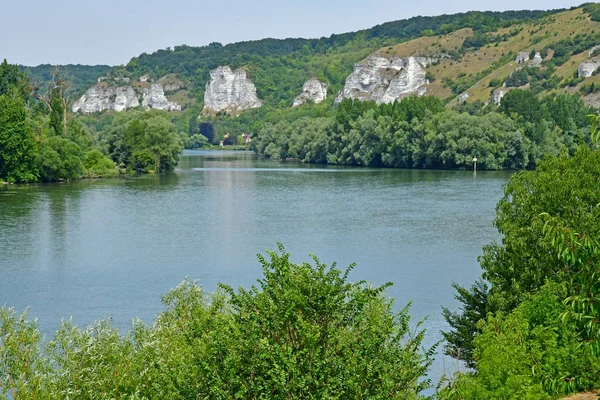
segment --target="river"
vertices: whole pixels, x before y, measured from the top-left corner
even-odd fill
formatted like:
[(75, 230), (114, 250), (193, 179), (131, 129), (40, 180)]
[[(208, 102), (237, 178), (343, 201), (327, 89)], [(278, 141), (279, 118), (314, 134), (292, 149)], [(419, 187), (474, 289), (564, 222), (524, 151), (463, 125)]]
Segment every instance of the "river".
[[(399, 309), (412, 300), (413, 323), (427, 316), (428, 344), (438, 340), (445, 325), (440, 306), (457, 307), (450, 283), (470, 284), (481, 274), (477, 261), (483, 245), (500, 237), (492, 225), (496, 204), (510, 173), (504, 172), (440, 171), (378, 169), (306, 165), (257, 159), (253, 152), (185, 151), (178, 169), (170, 174), (56, 184), (0, 185), (0, 303), (21, 310), (30, 307), (29, 316), (38, 318), (41, 330), (48, 335), (58, 328), (62, 317), (83, 326), (102, 318), (112, 318), (113, 324), (127, 331), (136, 316), (149, 323), (162, 308), (159, 297), (187, 277), (197, 280), (209, 292), (220, 282), (249, 288), (262, 274), (256, 255), (283, 243), (295, 262), (309, 261), (311, 252), (327, 263), (335, 261), (343, 268), (354, 261), (358, 265), (350, 276), (352, 280), (364, 279), (376, 285), (390, 281), (394, 284), (387, 291)], [(448, 368), (437, 362), (436, 371)]]

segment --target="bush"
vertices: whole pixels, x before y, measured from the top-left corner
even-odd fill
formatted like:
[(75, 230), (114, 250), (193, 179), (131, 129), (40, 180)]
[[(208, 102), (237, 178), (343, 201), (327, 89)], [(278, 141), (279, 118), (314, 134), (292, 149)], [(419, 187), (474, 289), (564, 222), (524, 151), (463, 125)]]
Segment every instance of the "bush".
[(563, 325), (560, 316), (566, 309), (561, 300), (565, 297), (566, 289), (560, 285), (550, 284), (522, 304), (514, 311), (508, 314), (501, 312), (490, 315), (479, 323), (480, 332), (475, 339), (475, 355), (477, 372), (456, 375), (454, 382), (444, 389), (440, 397), (448, 400), (460, 398), (464, 400), (485, 398), (496, 399), (550, 399), (556, 396), (595, 388), (600, 382), (600, 360), (582, 347), (575, 326), (571, 324)]
[(93, 149), (88, 151), (86, 155), (86, 159), (84, 163), (84, 175), (89, 178), (100, 177), (105, 177), (118, 175), (119, 172), (114, 162), (97, 149)]
[(41, 142), (38, 157), (38, 169), (42, 180), (47, 181), (70, 180), (80, 178), (83, 173), (83, 165), (81, 157), (82, 152), (80, 147), (75, 143), (67, 139), (57, 136), (53, 136)]
[(48, 346), (43, 346), (37, 326), (3, 307), (0, 312), (0, 391), (11, 392), (14, 400), (34, 398), (75, 398), (80, 399), (117, 398), (140, 399), (253, 398), (367, 398), (418, 399), (431, 382), (426, 377), (435, 350), (422, 348), (424, 331), (411, 332), (407, 306), (396, 314), (392, 310), (392, 301), (383, 293), (388, 284), (374, 288), (362, 282), (350, 284), (347, 280), (353, 264), (343, 272), (334, 265), (328, 267), (313, 256), (314, 264), (292, 264), (288, 255), (280, 245), (280, 253), (268, 252), (268, 258), (259, 257), (265, 277), (249, 290), (235, 290), (223, 284), (213, 295), (206, 295), (198, 285), (187, 280), (162, 298), (167, 308), (149, 328), (137, 322), (129, 335), (122, 336), (105, 321), (83, 330), (65, 322)]

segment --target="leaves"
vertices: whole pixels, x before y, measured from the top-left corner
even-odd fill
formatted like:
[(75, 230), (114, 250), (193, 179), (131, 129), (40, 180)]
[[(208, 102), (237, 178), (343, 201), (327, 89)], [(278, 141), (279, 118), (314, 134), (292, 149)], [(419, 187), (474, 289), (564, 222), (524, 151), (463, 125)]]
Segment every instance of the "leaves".
[(67, 398), (87, 399), (110, 398), (146, 399), (249, 398), (283, 398), (316, 399), (350, 398), (423, 399), (423, 391), (432, 385), (427, 376), (436, 348), (423, 348), (424, 333), (420, 326), (410, 329), (409, 305), (397, 312), (393, 312), (392, 301), (384, 295), (389, 284), (373, 287), (363, 282), (348, 282), (354, 264), (342, 271), (334, 265), (328, 266), (312, 255), (312, 263), (293, 264), (281, 243), (278, 250), (259, 257), (264, 276), (252, 288), (235, 290), (223, 284), (214, 294), (206, 294), (198, 284), (187, 279), (161, 298), (166, 308), (150, 327), (135, 321), (131, 332), (123, 336), (105, 320), (83, 330), (66, 321), (47, 345), (41, 339), (36, 325), (27, 321), (24, 313), (19, 319), (13, 310), (0, 308), (0, 390), (11, 391), (14, 400), (35, 398), (42, 399)]

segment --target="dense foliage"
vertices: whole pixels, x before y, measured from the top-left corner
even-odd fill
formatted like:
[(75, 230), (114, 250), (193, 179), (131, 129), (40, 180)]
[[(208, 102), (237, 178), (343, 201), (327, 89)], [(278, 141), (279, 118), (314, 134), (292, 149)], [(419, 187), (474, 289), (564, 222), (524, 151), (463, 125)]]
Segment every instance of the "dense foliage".
[[(475, 372), (458, 375), (441, 393), (441, 399), (478, 399), (484, 393), (486, 398), (511, 399), (541, 399), (600, 387), (600, 242), (600, 191), (600, 149), (592, 148), (581, 145), (572, 157), (566, 153), (543, 160), (535, 172), (523, 171), (512, 176), (497, 207), (496, 225), (503, 237), (502, 242), (487, 245), (480, 260), (484, 278), (469, 289), (455, 285), (458, 300), (464, 305), (459, 312), (444, 309), (444, 315), (452, 328), (445, 336), (447, 340), (446, 352), (475, 368)], [(591, 141), (598, 141), (598, 135), (594, 128)]]
[(147, 112), (143, 111), (131, 112), (116, 116), (111, 125), (101, 132), (102, 142), (106, 144), (109, 156), (118, 164), (120, 168), (124, 168), (139, 172), (146, 172), (151, 171), (162, 172), (172, 170), (177, 163), (183, 147), (181, 138), (175, 127), (171, 122), (167, 113), (154, 110)]
[(267, 39), (229, 44), (224, 46), (219, 43), (212, 43), (206, 46), (198, 47), (183, 45), (132, 58), (123, 70), (117, 69), (112, 73), (129, 75), (134, 79), (146, 73), (158, 78), (170, 73), (175, 73), (189, 81), (197, 96), (201, 96), (201, 92), (209, 78), (209, 71), (221, 65), (229, 65), (235, 68), (244, 67), (257, 88), (259, 97), (269, 106), (278, 107), (282, 102), (288, 107), (306, 80), (315, 76), (328, 82), (330, 95), (337, 93), (357, 62), (381, 47), (401, 42), (426, 34), (443, 34), (462, 28), (472, 28), (478, 32), (486, 32), (560, 11), (547, 11), (470, 12), (432, 17), (418, 17), (386, 23), (364, 30), (315, 39)]
[(136, 323), (132, 331), (124, 336), (104, 321), (83, 330), (65, 321), (51, 341), (44, 343), (36, 324), (6, 308), (0, 309), (0, 394), (10, 394), (15, 400), (68, 398), (87, 399), (110, 398), (146, 399), (249, 398), (327, 398), (418, 399), (430, 384), (425, 376), (432, 361), (433, 349), (423, 349), (424, 331), (414, 331), (409, 324), (408, 306), (397, 313), (392, 311), (392, 302), (384, 293), (386, 285), (374, 288), (362, 282), (350, 283), (348, 277), (353, 265), (342, 272), (334, 266), (328, 267), (314, 257), (314, 265), (290, 263), (288, 255), (280, 245), (280, 253), (269, 252), (267, 259), (259, 256), (265, 277), (249, 290), (236, 290), (224, 285), (213, 295), (205, 294), (198, 285), (186, 280), (162, 298), (166, 307), (151, 327)]
[[(104, 131), (97, 132), (95, 124), (86, 125), (87, 120), (73, 118), (67, 110), (69, 83), (61, 78), (49, 82), (46, 92), (32, 86), (26, 74), (20, 71), (16, 65), (10, 65), (5, 60), (0, 66), (0, 182), (21, 183), (40, 181), (56, 181), (117, 175), (121, 169), (140, 172), (173, 170), (183, 147), (182, 139), (177, 127), (166, 112), (129, 112), (114, 118), (110, 114)], [(194, 143), (200, 145), (204, 143), (201, 137), (196, 137)]]
[(283, 119), (276, 123), (264, 124), (254, 139), (253, 145), (259, 154), (276, 159), (295, 159), (303, 162), (402, 168), (467, 168), (472, 166), (472, 158), (476, 156), (480, 167), (486, 169), (520, 169), (533, 167), (547, 153), (556, 154), (563, 149), (573, 153), (578, 144), (589, 142), (589, 124), (585, 117), (591, 110), (577, 96), (563, 95), (539, 101), (530, 91), (514, 90), (506, 95), (498, 109), (489, 107), (474, 115), (444, 109), (438, 99), (426, 96), (405, 98), (399, 103), (378, 105), (374, 103), (345, 100), (336, 108), (333, 115), (312, 116), (289, 121)]

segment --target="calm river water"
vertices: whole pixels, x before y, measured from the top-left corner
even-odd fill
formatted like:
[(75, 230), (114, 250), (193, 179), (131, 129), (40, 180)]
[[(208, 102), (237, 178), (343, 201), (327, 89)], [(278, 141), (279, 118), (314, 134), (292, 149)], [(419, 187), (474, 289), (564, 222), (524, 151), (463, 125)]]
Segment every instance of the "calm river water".
[(59, 327), (61, 318), (71, 318), (80, 326), (111, 316), (114, 324), (127, 330), (135, 316), (149, 323), (161, 309), (160, 296), (188, 276), (199, 280), (206, 290), (213, 291), (218, 282), (248, 287), (262, 275), (255, 255), (283, 243), (295, 262), (309, 261), (309, 253), (314, 253), (325, 263), (336, 261), (341, 268), (353, 262), (358, 263), (351, 280), (365, 279), (377, 285), (389, 281), (395, 285), (387, 290), (399, 308), (412, 301), (413, 323), (427, 316), (428, 343), (440, 338), (439, 330), (445, 328), (440, 306), (456, 307), (450, 283), (470, 284), (481, 274), (476, 260), (483, 245), (499, 237), (492, 225), (496, 205), (509, 174), (502, 172), (430, 171), (326, 167), (259, 160), (250, 152), (186, 151), (177, 171), (167, 175), (43, 185), (0, 186), (0, 303), (22, 310), (30, 306), (29, 316), (38, 318), (41, 329), (48, 335)]

